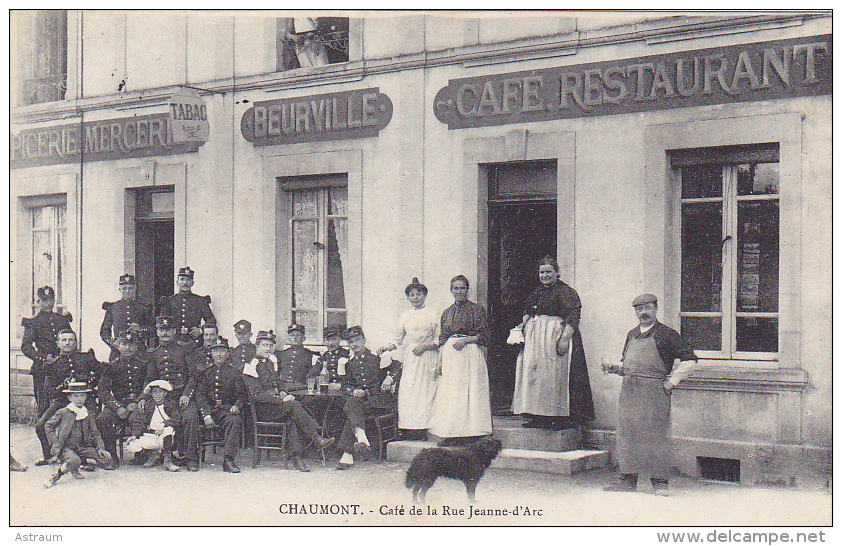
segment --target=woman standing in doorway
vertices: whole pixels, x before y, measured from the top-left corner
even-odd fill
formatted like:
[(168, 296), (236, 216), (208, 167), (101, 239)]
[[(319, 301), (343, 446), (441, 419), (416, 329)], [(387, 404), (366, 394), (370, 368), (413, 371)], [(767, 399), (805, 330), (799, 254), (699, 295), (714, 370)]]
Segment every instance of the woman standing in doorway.
[(548, 256), (539, 261), (538, 274), (541, 284), (526, 300), (522, 325), (525, 342), (517, 361), (512, 412), (532, 418), (523, 427), (557, 430), (578, 426), (594, 418), (594, 409), (584, 350), (578, 327), (581, 311), (581, 304), (577, 292), (559, 279), (559, 267), (556, 260)]
[(405, 290), (406, 296), (413, 308), (405, 311), (401, 314), (396, 337), (392, 343), (377, 350), (378, 357), (387, 351), (396, 351), (395, 358), (403, 363), (398, 395), (398, 425), (406, 439), (425, 440), (432, 410), (432, 405), (436, 390), (439, 361), (438, 355), (439, 314), (424, 305), (429, 290), (415, 277)]
[(481, 347), (487, 344), (488, 332), (485, 308), (468, 300), (469, 281), (464, 275), (458, 275), (451, 280), (450, 287), (455, 303), (444, 311), (441, 317), (441, 332), (439, 338), (441, 361), (441, 374), (433, 406), (433, 411), (429, 429), (431, 433), (445, 439), (440, 445), (457, 445), (467, 443), (492, 433), (492, 425), (488, 375), (484, 353)]

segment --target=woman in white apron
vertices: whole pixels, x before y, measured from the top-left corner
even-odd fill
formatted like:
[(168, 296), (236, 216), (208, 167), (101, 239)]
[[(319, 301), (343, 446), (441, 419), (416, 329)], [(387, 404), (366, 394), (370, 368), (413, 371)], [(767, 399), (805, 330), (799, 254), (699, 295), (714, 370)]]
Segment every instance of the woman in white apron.
[(461, 274), (451, 280), (451, 292), (456, 302), (443, 312), (441, 318), (441, 332), (439, 338), (441, 362), (441, 376), (438, 383), (429, 430), (432, 434), (444, 438), (442, 445), (456, 445), (468, 443), (492, 432), (492, 425), (488, 375), (484, 351), (488, 338), (486, 312), (482, 306), (467, 300), (469, 285), (468, 279)]
[(556, 430), (577, 426), (594, 419), (594, 410), (584, 350), (578, 327), (581, 311), (580, 299), (575, 290), (559, 279), (559, 267), (556, 260), (548, 256), (539, 261), (538, 274), (541, 285), (529, 295), (524, 308), (523, 324), (524, 346), (517, 360), (512, 412), (531, 419), (522, 425), (527, 428), (542, 428)]
[(405, 289), (406, 296), (413, 307), (401, 313), (396, 336), (392, 343), (377, 350), (378, 357), (388, 351), (394, 351), (393, 358), (403, 363), (398, 394), (398, 424), (404, 438), (425, 440), (432, 411), (432, 405), (436, 390), (439, 361), (438, 354), (439, 322), (440, 316), (433, 310), (424, 305), (429, 290), (416, 277)]

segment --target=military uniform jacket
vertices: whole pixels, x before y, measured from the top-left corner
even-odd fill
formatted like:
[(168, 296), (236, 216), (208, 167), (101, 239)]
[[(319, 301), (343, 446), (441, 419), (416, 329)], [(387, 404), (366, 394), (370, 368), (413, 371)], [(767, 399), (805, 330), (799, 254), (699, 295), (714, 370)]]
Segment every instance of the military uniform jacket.
[[(138, 412), (139, 417), (132, 423), (132, 435), (139, 438), (144, 433), (148, 431), (157, 405), (153, 400), (148, 400), (142, 411)], [(181, 423), (181, 412), (177, 401), (166, 399), (162, 405), (164, 411), (169, 418), (164, 421), (164, 425), (176, 428)]]
[(278, 359), (278, 375), (281, 382), (298, 383), (302, 383), (306, 382), (306, 378), (313, 365), (313, 356), (318, 354), (302, 346), (291, 346), (277, 353)]
[(85, 419), (77, 421), (75, 413), (66, 407), (58, 410), (45, 424), (45, 431), (53, 453), (60, 454), (63, 448), (67, 447), (72, 449), (84, 447), (95, 447), (99, 449), (105, 449), (104, 443), (91, 412)]
[(330, 383), (341, 382), (344, 377), (339, 375), (339, 360), (344, 358), (346, 363), (346, 370), (342, 370), (347, 374), (347, 362), (350, 358), (350, 353), (348, 349), (341, 347), (334, 351), (327, 351), (321, 355), (316, 363), (308, 374), (308, 376), (319, 375), (326, 366)]
[(203, 346), (203, 347), (193, 352), (187, 354), (186, 357), (191, 364), (192, 368), (196, 370), (197, 373), (201, 375), (202, 372), (212, 367), (214, 363), (211, 353), (211, 349)]
[(162, 298), (162, 308), (170, 311), (175, 321), (177, 332), (176, 340), (182, 342), (190, 342), (194, 340), (189, 334), (189, 330), (194, 327), (201, 328), (203, 324), (216, 324), (216, 319), (209, 305), (211, 301), (210, 296), (201, 296), (191, 293), (183, 294), (179, 292), (171, 296)]
[(129, 403), (136, 402), (141, 398), (145, 383), (148, 364), (145, 360), (141, 360), (136, 354), (128, 358), (121, 356), (111, 361), (104, 367), (99, 386), (99, 396), (104, 405), (116, 413), (119, 408), (126, 407)]
[(258, 377), (253, 377), (243, 373), (243, 378), (247, 387), (249, 396), (253, 401), (260, 402), (272, 399), (272, 395), (281, 391), (280, 383), (275, 368), (274, 356), (272, 357), (255, 357), (252, 361), (255, 365)]
[(252, 343), (246, 343), (234, 348), (231, 352), (232, 367), (236, 370), (242, 372), (243, 369), (246, 363), (251, 361), (256, 356), (256, 346)]
[(346, 375), (341, 389), (350, 396), (355, 389), (363, 389), (368, 397), (379, 393), (382, 383), (387, 376), (391, 376), (393, 381), (397, 381), (397, 371), (394, 365), (384, 368), (380, 368), (380, 358), (367, 349), (353, 356), (346, 365)]
[(59, 351), (56, 341), (57, 334), (61, 329), (69, 328), (72, 317), (70, 313), (62, 315), (49, 311), (44, 311), (32, 318), (23, 318), (22, 323), (24, 330), (21, 348), (23, 354), (37, 364), (41, 364), (47, 355), (58, 355)]
[(101, 370), (100, 364), (95, 358), (93, 348), (88, 351), (84, 353), (78, 352), (67, 354), (60, 354), (57, 360), (51, 364), (45, 363), (45, 372), (48, 378), (49, 385), (53, 388), (47, 393), (51, 400), (63, 396), (62, 390), (68, 381), (85, 381), (93, 390), (97, 386)]
[(174, 342), (162, 343), (157, 347), (147, 351), (148, 364), (147, 365), (146, 384), (157, 379), (167, 380), (173, 386), (173, 393), (181, 391), (181, 395), (193, 398), (196, 388), (196, 371), (192, 365), (192, 360), (187, 358), (185, 348)]
[(145, 341), (154, 329), (151, 309), (142, 303), (135, 300), (121, 300), (114, 302), (104, 302), (102, 307), (106, 312), (100, 330), (100, 335), (104, 342), (110, 346), (119, 334), (128, 331), (130, 323), (137, 323), (141, 328), (140, 337)]
[(197, 391), (197, 401), (202, 418), (211, 415), (213, 411), (219, 409), (227, 411), (234, 405), (241, 409), (245, 406), (247, 399), (246, 389), (242, 374), (233, 369), (229, 364), (225, 363), (221, 366), (215, 365), (204, 372)]

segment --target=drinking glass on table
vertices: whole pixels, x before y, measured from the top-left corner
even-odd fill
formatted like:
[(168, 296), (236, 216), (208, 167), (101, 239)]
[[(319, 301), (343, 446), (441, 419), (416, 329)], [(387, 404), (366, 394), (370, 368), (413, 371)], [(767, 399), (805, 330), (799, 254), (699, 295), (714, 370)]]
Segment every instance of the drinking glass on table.
[(308, 376), (307, 379), (307, 389), (309, 394), (313, 394), (314, 392), (316, 381), (316, 376)]

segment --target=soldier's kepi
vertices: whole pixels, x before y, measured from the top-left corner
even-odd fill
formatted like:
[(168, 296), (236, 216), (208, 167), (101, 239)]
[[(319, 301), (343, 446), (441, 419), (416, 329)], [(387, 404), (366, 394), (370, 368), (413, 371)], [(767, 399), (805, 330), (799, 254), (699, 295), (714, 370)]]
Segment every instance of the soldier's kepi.
[(190, 351), (200, 348), (202, 344), (202, 325), (207, 324), (216, 324), (216, 319), (210, 308), (211, 296), (200, 296), (192, 293), (192, 287), (194, 283), (194, 271), (188, 266), (180, 269), (177, 278), (178, 292), (172, 296), (161, 298), (159, 305), (159, 314), (165, 314), (170, 316), (175, 320), (176, 334), (176, 342)]

